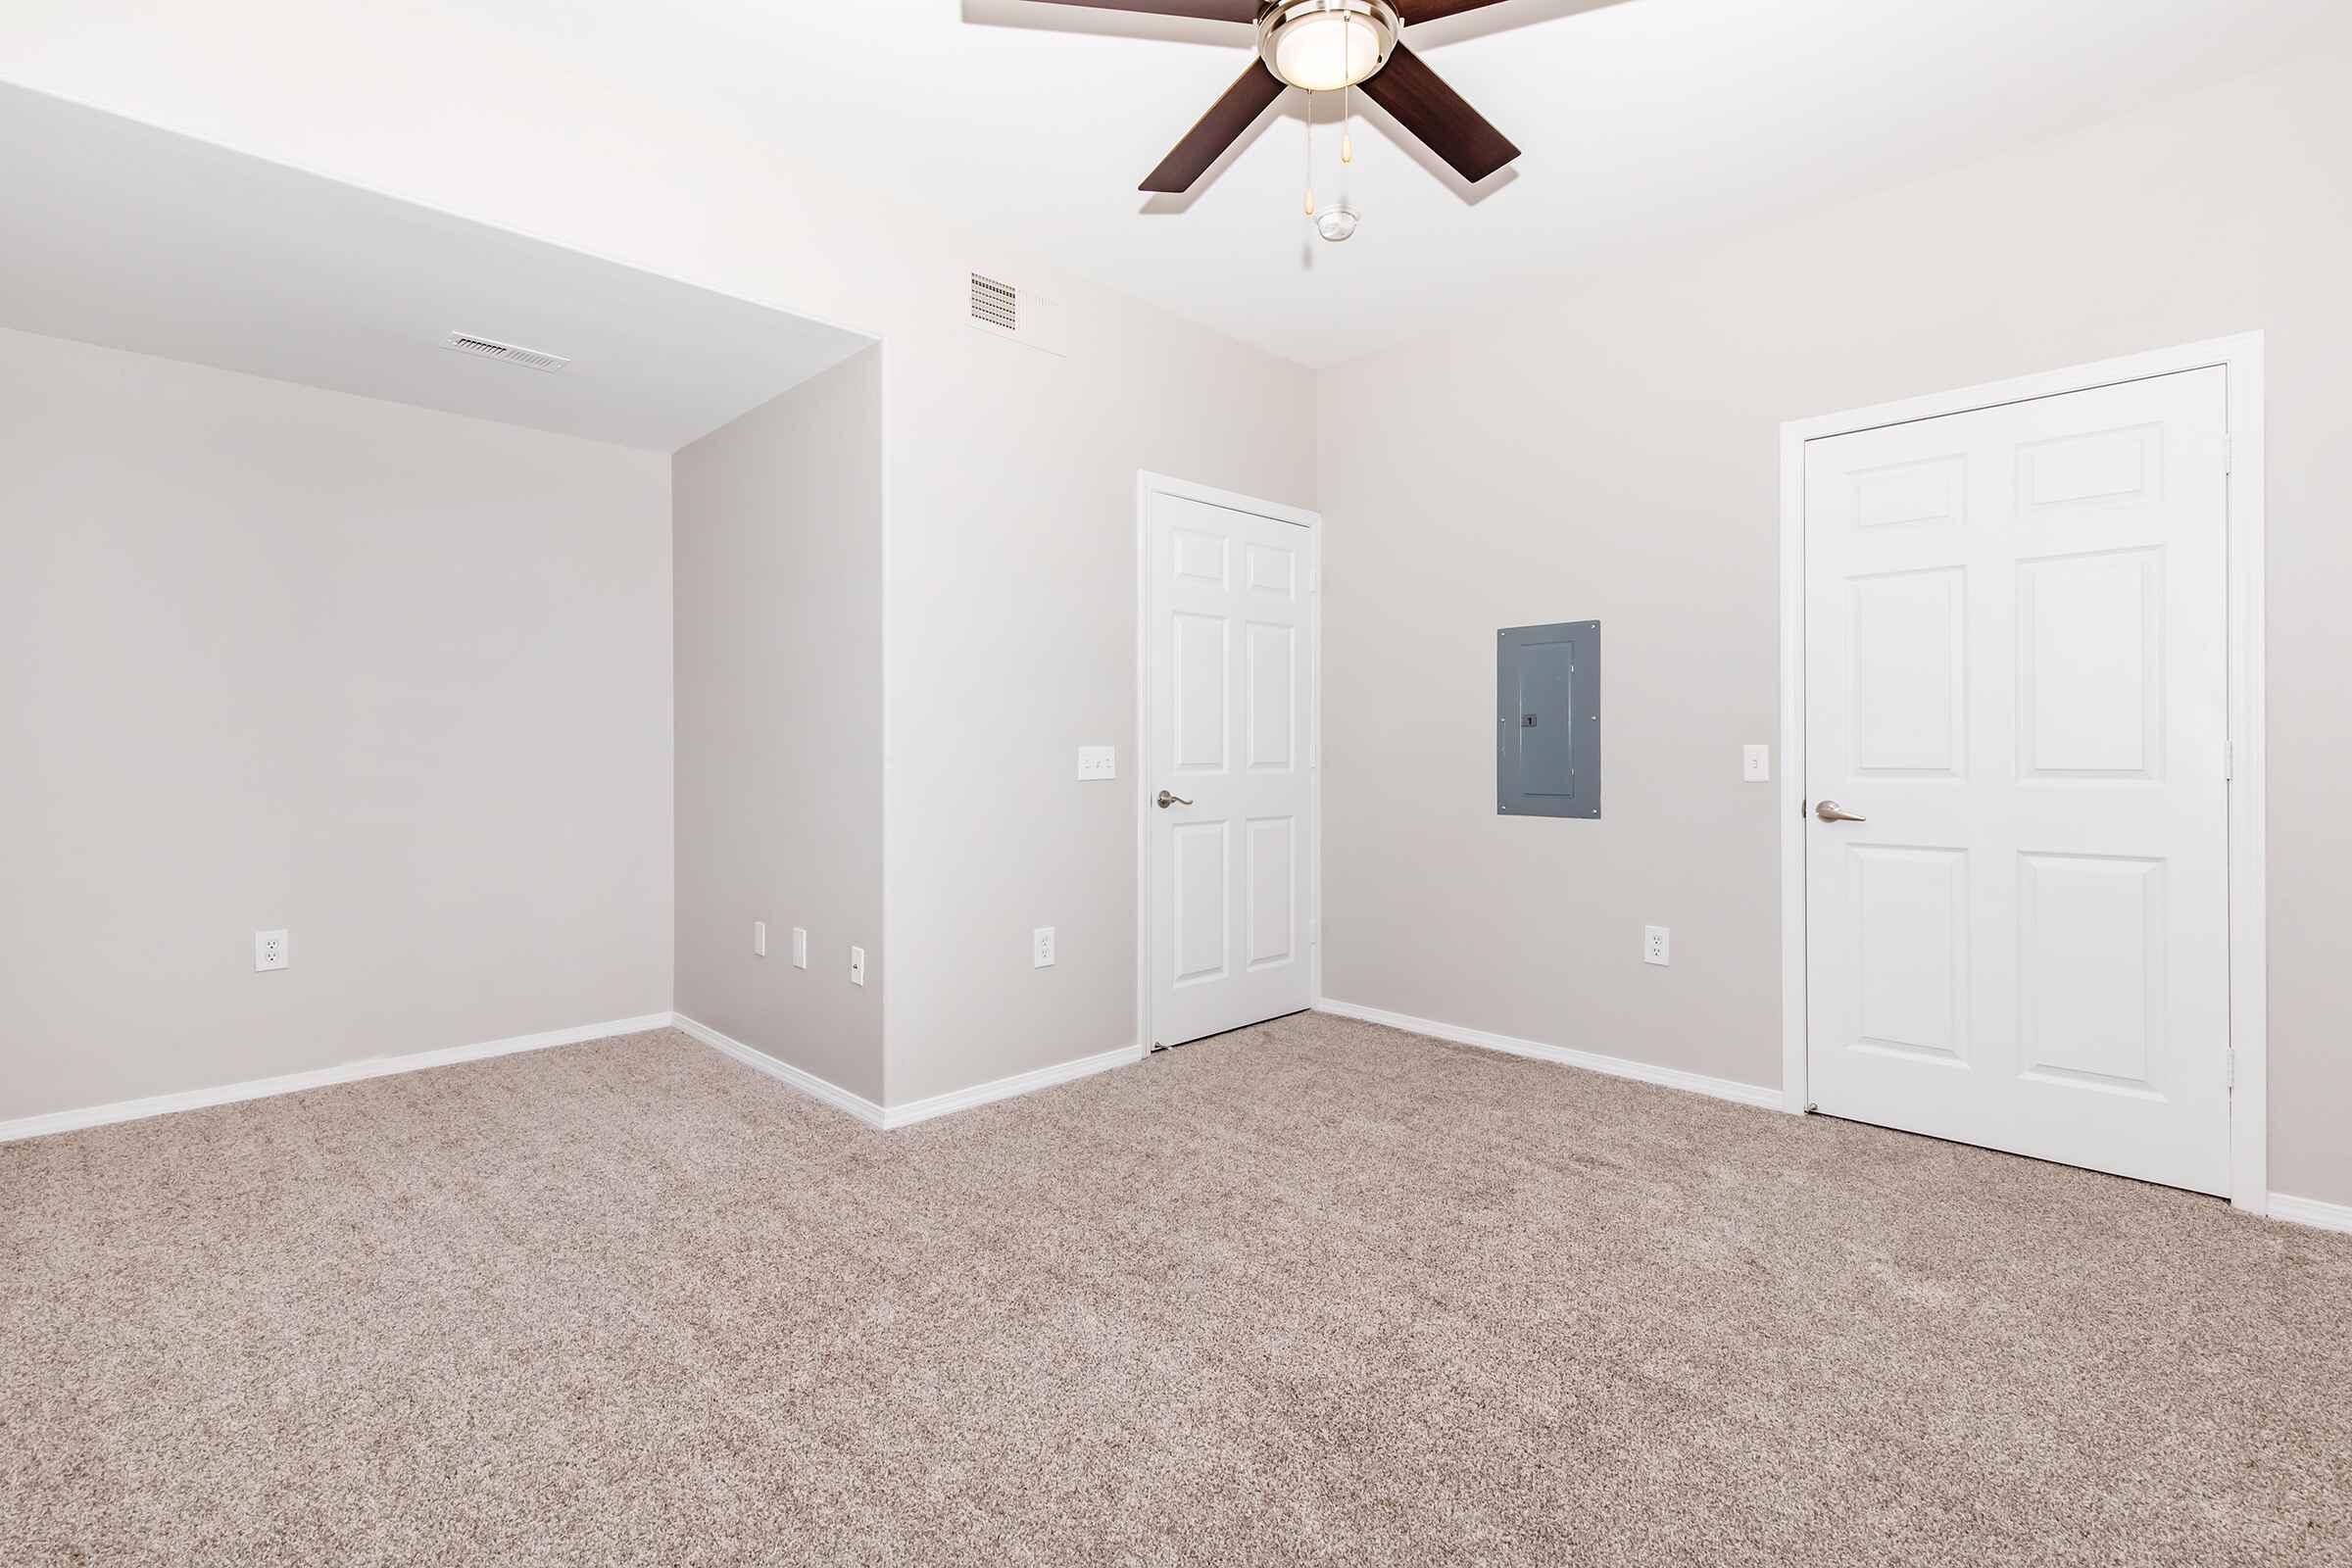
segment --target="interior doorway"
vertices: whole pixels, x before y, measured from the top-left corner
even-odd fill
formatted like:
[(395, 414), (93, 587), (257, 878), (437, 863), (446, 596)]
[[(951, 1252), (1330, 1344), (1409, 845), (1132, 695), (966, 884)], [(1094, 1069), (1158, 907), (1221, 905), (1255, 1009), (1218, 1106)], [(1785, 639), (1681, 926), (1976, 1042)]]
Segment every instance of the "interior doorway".
[(1318, 517), (1312, 514), (1146, 473), (1139, 484), (1139, 982), (1140, 1039), (1147, 1049), (1179, 1044), (1309, 1007), (1318, 994), (1319, 915)]

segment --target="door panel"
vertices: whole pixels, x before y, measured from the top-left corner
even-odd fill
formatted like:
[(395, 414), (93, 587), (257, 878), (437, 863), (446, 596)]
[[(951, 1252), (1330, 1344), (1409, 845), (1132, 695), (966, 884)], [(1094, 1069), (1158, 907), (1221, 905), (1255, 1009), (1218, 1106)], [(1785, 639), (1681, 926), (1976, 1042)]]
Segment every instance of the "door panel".
[(1868, 820), (1807, 823), (1808, 1074), (1821, 1110), (2213, 1193), (2228, 1189), (2227, 372), (2217, 368), (1813, 441), (1806, 455), (1807, 791)]
[(1250, 944), (1247, 962), (1252, 970), (1291, 961), (1296, 953), (1294, 914), (1297, 882), (1296, 820), (1290, 817), (1251, 820), (1248, 825), (1249, 843)]
[(1229, 725), (1228, 710), (1227, 648), (1231, 627), (1225, 616), (1181, 612), (1173, 616), (1170, 629), (1175, 666), (1170, 697), (1173, 713), (1173, 745), (1167, 760), (1171, 770), (1189, 774), (1217, 774), (1225, 770)]
[(1184, 987), (1221, 979), (1227, 975), (1228, 915), (1231, 905), (1226, 822), (1178, 822), (1171, 826), (1174, 876), (1169, 881), (1172, 898), (1174, 984)]
[(2154, 1091), (2163, 1049), (2165, 988), (2162, 971), (2167, 920), (2161, 859), (2028, 855), (2021, 857), (2019, 881), (2021, 1066), (2025, 1071), (2068, 1075)]
[(1250, 656), (1249, 684), (1249, 769), (1254, 773), (1290, 773), (1296, 760), (1296, 723), (1298, 679), (1297, 627), (1253, 622), (1248, 628)]
[(2021, 772), (2028, 777), (2152, 777), (2162, 727), (2162, 611), (2161, 551), (2137, 550), (2021, 562), (2018, 570)]
[(1862, 772), (1955, 775), (1965, 770), (1965, 573), (1952, 568), (1869, 576), (1852, 582), (1854, 765)]
[(1969, 991), (1967, 853), (1961, 849), (1856, 845), (1848, 855), (1856, 908), (1857, 1046), (1958, 1063), (1966, 1060), (1966, 1001)]
[(1148, 796), (1169, 791), (1170, 807), (1151, 809), (1152, 891), (1150, 974), (1153, 1044), (1179, 1044), (1313, 1004), (1311, 876), (1312, 806), (1311, 533), (1306, 527), (1187, 498), (1154, 493), (1145, 538), (1151, 562), (1149, 653), (1152, 720), (1143, 786)]

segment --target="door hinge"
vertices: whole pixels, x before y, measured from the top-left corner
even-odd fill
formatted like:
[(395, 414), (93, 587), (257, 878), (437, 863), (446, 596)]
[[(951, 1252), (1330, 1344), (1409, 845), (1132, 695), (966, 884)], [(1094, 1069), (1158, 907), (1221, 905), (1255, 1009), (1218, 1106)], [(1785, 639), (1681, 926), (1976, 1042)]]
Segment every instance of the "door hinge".
[(2225, 745), (2225, 781), (2234, 780), (2234, 741), (2227, 741)]
[(2232, 1047), (2225, 1053), (2226, 1067), (2226, 1087), (2233, 1090), (2235, 1082), (2235, 1065), (2234, 1051)]

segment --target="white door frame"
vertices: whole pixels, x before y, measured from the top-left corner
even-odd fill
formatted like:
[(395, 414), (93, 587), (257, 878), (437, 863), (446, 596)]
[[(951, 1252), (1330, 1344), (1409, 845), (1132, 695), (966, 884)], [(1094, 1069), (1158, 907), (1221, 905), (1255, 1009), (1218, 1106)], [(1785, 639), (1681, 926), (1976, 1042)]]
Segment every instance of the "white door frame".
[(1781, 435), (1780, 585), (1781, 910), (1785, 1109), (1801, 1114), (1808, 1108), (1805, 848), (1805, 447), (1812, 440), (2216, 366), (2227, 368), (2230, 447), (2228, 484), (2229, 729), (2231, 753), (2229, 804), (2230, 1044), (2233, 1054), (2230, 1159), (2230, 1201), (2237, 1208), (2267, 1214), (2267, 770), (2265, 639), (2264, 335), (2258, 331), (1783, 424)]
[(1323, 681), (1319, 514), (1139, 469), (1135, 527), (1138, 585), (1136, 631), (1137, 725), (1134, 753), (1137, 875), (1136, 1039), (1144, 1053), (1152, 1051), (1153, 990), (1152, 840), (1156, 783), (1150, 775), (1155, 707), (1152, 681), (1151, 639), (1154, 608), (1150, 529), (1152, 498), (1164, 494), (1304, 527), (1309, 535), (1307, 564), (1310, 677), (1308, 747), (1312, 823), (1309, 841), (1307, 935), (1310, 951), (1310, 1001), (1322, 997), (1322, 951), (1321, 942), (1323, 805), (1320, 768)]

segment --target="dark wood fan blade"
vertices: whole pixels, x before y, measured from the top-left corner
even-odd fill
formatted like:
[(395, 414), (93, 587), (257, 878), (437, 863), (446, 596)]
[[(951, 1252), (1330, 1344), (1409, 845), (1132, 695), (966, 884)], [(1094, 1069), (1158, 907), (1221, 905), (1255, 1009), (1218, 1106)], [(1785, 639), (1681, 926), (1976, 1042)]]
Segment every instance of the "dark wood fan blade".
[(1138, 188), (1149, 192), (1178, 193), (1189, 189), (1287, 88), (1259, 59), (1253, 63)]
[(1250, 24), (1255, 22), (1260, 9), (1259, 0), (1043, 0), (1048, 3), (1153, 14), (1202, 20)]
[(1360, 85), (1364, 92), (1461, 175), (1475, 184), (1518, 157), (1520, 150), (1446, 83), (1402, 42), (1397, 43), (1384, 68)]
[(1391, 0), (1403, 22), (1411, 24), (1435, 20), (1495, 4), (1499, 0)]

